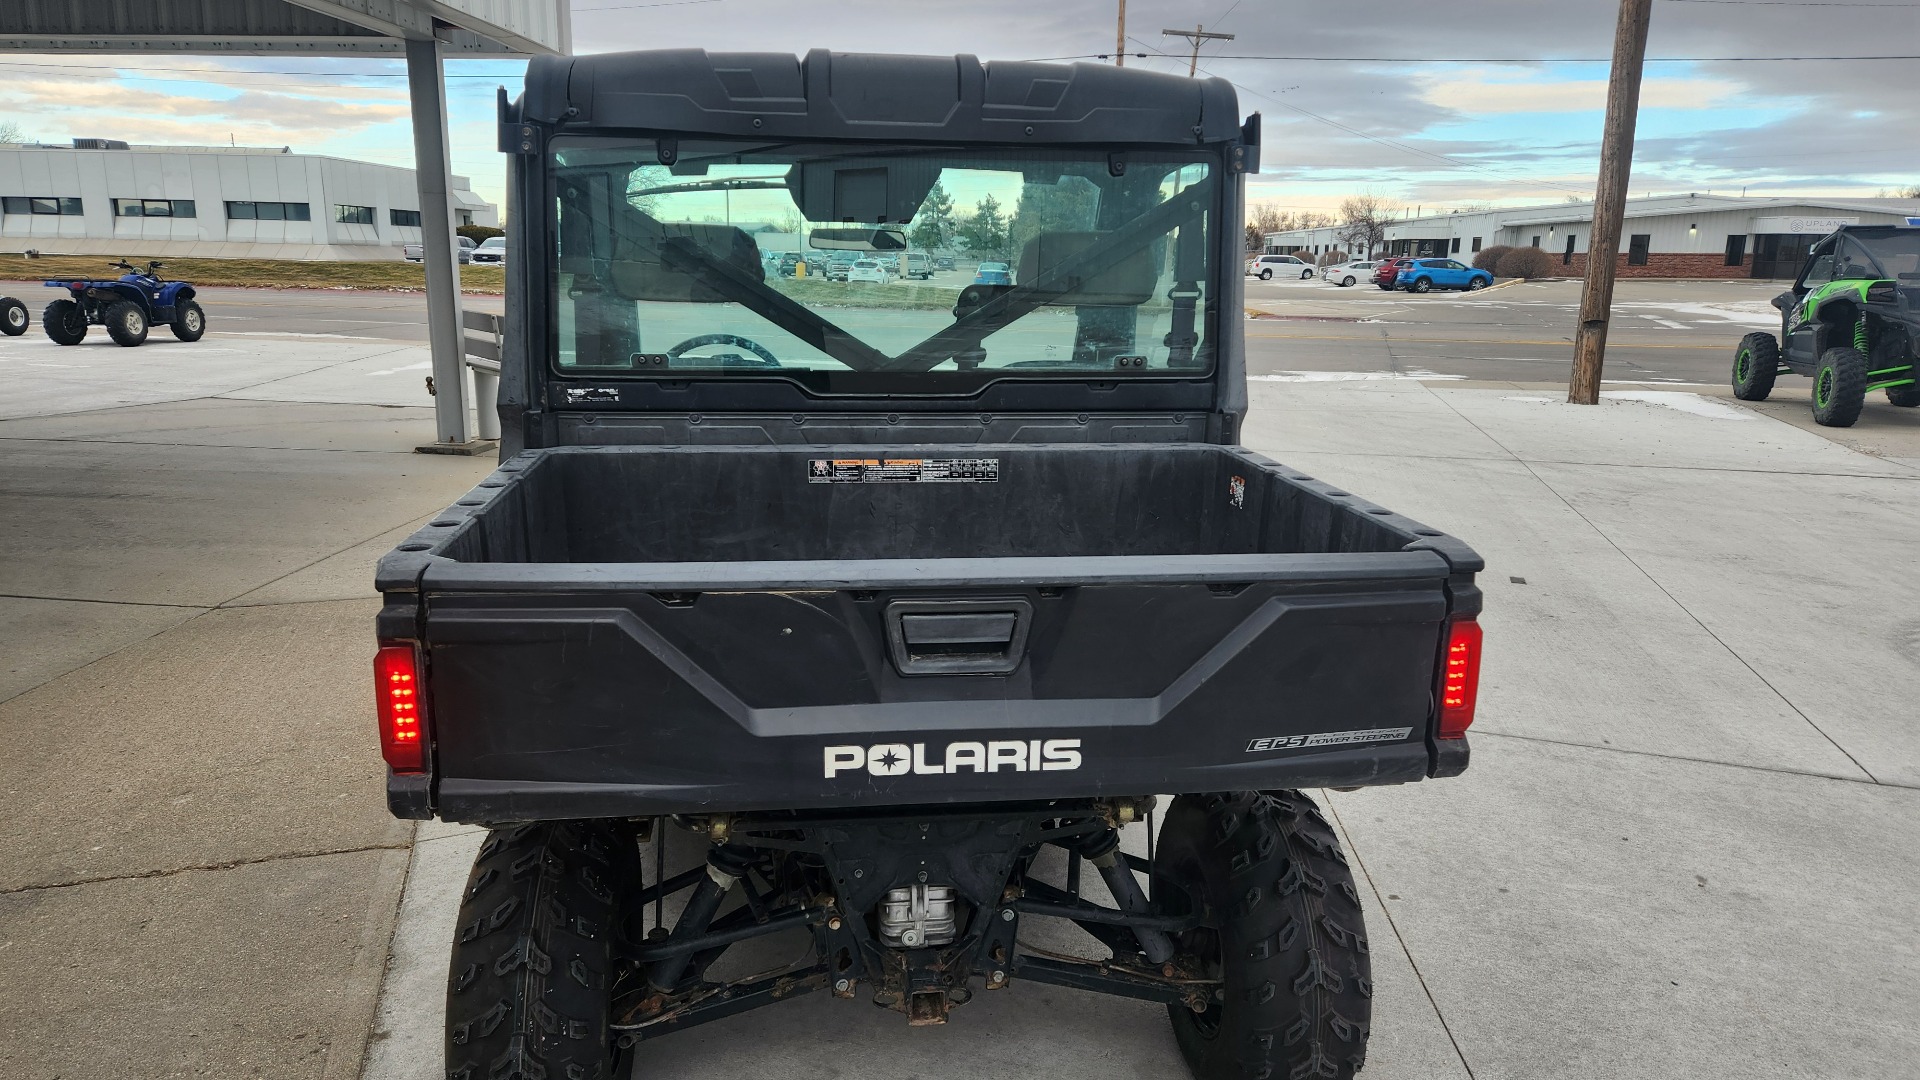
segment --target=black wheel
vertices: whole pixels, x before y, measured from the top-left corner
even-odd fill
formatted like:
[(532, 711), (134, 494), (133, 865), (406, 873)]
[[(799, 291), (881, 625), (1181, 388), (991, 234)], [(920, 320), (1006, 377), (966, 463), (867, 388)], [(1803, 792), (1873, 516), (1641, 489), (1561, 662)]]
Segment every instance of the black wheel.
[(1311, 279), (1314, 275), (1314, 271), (1310, 268), (1305, 270), (1301, 274), (1301, 279), (1304, 280)]
[(545, 1077), (614, 1080), (615, 1046), (610, 1027), (616, 941), (622, 939), (625, 898), (636, 892), (640, 866), (634, 832), (618, 821), (543, 822), (492, 832), (481, 849), (463, 895), (450, 970), (446, 1016), (446, 1074), (449, 1080)]
[(1264, 281), (1269, 280), (1273, 277), (1273, 271), (1269, 268), (1263, 268), (1259, 273), (1259, 278)]
[(186, 300), (176, 305), (174, 318), (169, 325), (174, 336), (179, 340), (185, 342), (199, 341), (207, 331), (204, 313), (200, 306), (192, 300)]
[[(1902, 386), (1889, 386), (1885, 390), (1888, 401), (1894, 406), (1910, 408), (1920, 406), (1920, 384), (1910, 383)], [(1907, 377), (1913, 377), (1915, 373), (1914, 369), (1909, 369)]]
[(1176, 797), (1162, 826), (1153, 872), (1155, 902), (1174, 914), (1200, 908), (1206, 925), (1180, 936), (1180, 951), (1196, 956), (1205, 972), (1224, 981), (1223, 990), (1205, 1013), (1174, 1005), (1169, 1010), (1177, 1043), (1196, 1080), (1253, 1080), (1268, 1077), (1352, 1078), (1364, 1064), (1371, 1011), (1370, 963), (1359, 895), (1331, 827), (1305, 795), (1290, 791)]
[(8, 336), (21, 336), (29, 327), (29, 313), (25, 305), (18, 300), (10, 297), (0, 297), (0, 332)]
[(1351, 276), (1346, 276), (1340, 283), (1341, 287), (1352, 287), (1355, 283), (1355, 279)]
[(1394, 291), (1395, 285), (1390, 282), (1377, 282), (1377, 287), (1383, 291)]
[(1853, 347), (1843, 346), (1828, 349), (1820, 358), (1814, 376), (1813, 411), (1816, 422), (1824, 426), (1849, 427), (1856, 422), (1864, 404), (1868, 365), (1865, 357)]
[(1426, 278), (1419, 278), (1414, 281), (1411, 286), (1411, 291), (1418, 293), (1426, 293), (1430, 291), (1432, 287), (1431, 280)]
[(1476, 291), (1488, 286), (1491, 282), (1477, 276), (1470, 277), (1466, 287), (1468, 291)]
[(143, 344), (147, 338), (149, 326), (146, 314), (140, 306), (130, 301), (122, 301), (111, 303), (103, 314), (102, 320), (111, 338), (120, 346), (131, 347)]
[(1766, 400), (1773, 388), (1779, 368), (1779, 347), (1774, 335), (1762, 332), (1746, 335), (1737, 346), (1732, 371), (1732, 385), (1736, 399), (1752, 401)]
[(49, 339), (60, 345), (77, 345), (83, 341), (88, 331), (87, 315), (78, 303), (70, 299), (59, 299), (50, 303), (43, 311), (43, 330)]

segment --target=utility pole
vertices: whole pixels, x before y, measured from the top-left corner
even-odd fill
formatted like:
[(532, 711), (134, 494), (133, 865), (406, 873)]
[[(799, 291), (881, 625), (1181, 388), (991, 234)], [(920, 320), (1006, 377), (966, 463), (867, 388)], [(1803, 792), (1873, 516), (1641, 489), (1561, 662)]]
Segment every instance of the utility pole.
[(1123, 67), (1126, 47), (1126, 0), (1118, 0), (1118, 11), (1116, 37), (1115, 61), (1116, 67)]
[(1585, 282), (1575, 335), (1575, 351), (1568, 396), (1569, 403), (1597, 404), (1631, 163), (1652, 0), (1621, 0), (1610, 80), (1592, 228), (1590, 234)]
[(1197, 72), (1197, 56), (1203, 41), (1212, 40), (1230, 41), (1236, 39), (1234, 34), (1206, 32), (1203, 26), (1197, 26), (1193, 31), (1162, 29), (1163, 36), (1175, 36), (1187, 38), (1192, 43), (1189, 76), (1193, 77)]

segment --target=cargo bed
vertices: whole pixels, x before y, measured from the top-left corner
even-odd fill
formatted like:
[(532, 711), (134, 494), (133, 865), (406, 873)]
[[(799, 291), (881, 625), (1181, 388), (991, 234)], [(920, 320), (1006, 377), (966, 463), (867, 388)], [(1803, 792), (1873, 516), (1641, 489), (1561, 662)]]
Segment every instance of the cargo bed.
[[(1478, 612), (1477, 555), (1457, 540), (1237, 447), (1199, 444), (1079, 445), (883, 447), (582, 447), (524, 451), (382, 562), (378, 583), (389, 599), (380, 636), (424, 644), (432, 771), (393, 782), (395, 811), (481, 821), (829, 806), (861, 796), (898, 804), (1399, 782), (1463, 767), (1431, 735), (1436, 667), (1446, 620)], [(845, 766), (854, 748), (899, 747), (870, 768)]]

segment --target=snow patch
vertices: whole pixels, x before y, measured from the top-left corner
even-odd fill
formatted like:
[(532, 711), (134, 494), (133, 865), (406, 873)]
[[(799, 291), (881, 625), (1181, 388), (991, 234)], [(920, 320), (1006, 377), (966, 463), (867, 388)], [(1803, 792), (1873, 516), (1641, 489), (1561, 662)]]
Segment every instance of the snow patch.
[(1756, 415), (1744, 409), (1694, 393), (1675, 391), (1603, 391), (1600, 396), (1605, 399), (1625, 401), (1636, 401), (1666, 407), (1690, 414), (1718, 420), (1750, 421), (1757, 419)]
[(1404, 372), (1312, 371), (1287, 370), (1269, 374), (1248, 376), (1250, 381), (1261, 381), (1291, 383), (1331, 383), (1385, 381), (1458, 381), (1466, 379), (1464, 375), (1442, 374), (1422, 369), (1415, 369)]

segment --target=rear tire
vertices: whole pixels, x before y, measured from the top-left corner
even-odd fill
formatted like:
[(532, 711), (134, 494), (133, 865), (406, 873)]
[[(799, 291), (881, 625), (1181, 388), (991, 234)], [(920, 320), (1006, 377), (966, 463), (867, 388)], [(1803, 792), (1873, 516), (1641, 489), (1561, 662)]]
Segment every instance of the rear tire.
[(1735, 397), (1741, 400), (1756, 401), (1766, 400), (1774, 386), (1779, 367), (1779, 346), (1774, 336), (1767, 333), (1754, 333), (1745, 336), (1737, 346), (1732, 372), (1732, 385)]
[(29, 328), (29, 315), (27, 307), (16, 298), (0, 298), (0, 332), (8, 336), (20, 336)]
[(118, 344), (125, 347), (134, 347), (143, 344), (148, 337), (149, 325), (146, 314), (140, 306), (130, 301), (123, 301), (111, 303), (103, 314), (103, 322), (111, 338)]
[(1865, 357), (1857, 350), (1847, 345), (1828, 349), (1820, 358), (1814, 376), (1813, 412), (1816, 422), (1824, 426), (1849, 427), (1856, 422), (1864, 404), (1868, 365)]
[(1301, 274), (1301, 279), (1306, 280), (1310, 279), (1314, 276), (1314, 272), (1311, 268), (1304, 270)]
[(70, 299), (60, 299), (52, 302), (44, 309), (42, 322), (44, 334), (58, 345), (78, 345), (85, 339), (88, 331), (87, 316), (78, 303)]
[(1155, 900), (1177, 914), (1199, 904), (1208, 925), (1180, 936), (1181, 951), (1197, 953), (1211, 974), (1224, 979), (1223, 995), (1203, 1014), (1182, 1006), (1168, 1007), (1176, 1041), (1197, 1080), (1254, 1080), (1284, 1077), (1350, 1079), (1363, 1067), (1371, 1013), (1371, 974), (1360, 898), (1333, 831), (1311, 800), (1296, 791), (1180, 796), (1174, 800), (1161, 830), (1153, 873)]
[(634, 832), (620, 821), (541, 822), (492, 832), (481, 849), (464, 893), (451, 963), (446, 1015), (446, 1075), (451, 1080), (543, 1077), (615, 1080), (615, 1047), (610, 1027), (616, 938), (623, 933), (625, 900), (639, 885), (639, 861)]
[[(1908, 408), (1920, 406), (1920, 385), (1910, 384), (1903, 386), (1887, 387), (1885, 391), (1888, 400), (1893, 406)], [(1911, 368), (1908, 375), (1912, 377), (1916, 372)]]
[(1270, 280), (1273, 276), (1273, 271), (1269, 268), (1263, 268), (1259, 273), (1259, 278), (1264, 281)]
[(188, 299), (175, 306), (175, 317), (169, 325), (173, 335), (179, 340), (185, 342), (199, 341), (205, 335), (206, 327), (204, 312), (196, 302)]

